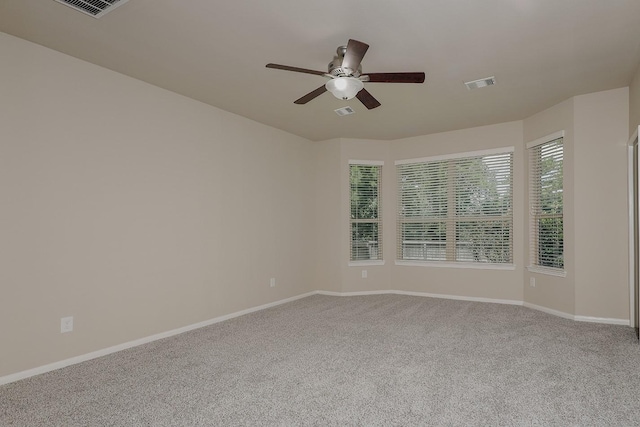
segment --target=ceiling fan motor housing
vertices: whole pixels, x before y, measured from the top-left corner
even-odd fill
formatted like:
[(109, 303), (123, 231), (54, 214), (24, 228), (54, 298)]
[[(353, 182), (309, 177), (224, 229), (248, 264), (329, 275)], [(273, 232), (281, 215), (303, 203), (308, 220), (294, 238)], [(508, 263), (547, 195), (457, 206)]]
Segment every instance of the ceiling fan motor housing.
[(349, 68), (343, 68), (342, 65), (347, 47), (345, 46), (340, 46), (337, 50), (337, 54), (329, 64), (328, 67), (328, 74), (337, 77), (354, 77), (356, 78), (360, 76), (362, 72), (362, 67), (360, 63), (357, 70), (353, 70)]

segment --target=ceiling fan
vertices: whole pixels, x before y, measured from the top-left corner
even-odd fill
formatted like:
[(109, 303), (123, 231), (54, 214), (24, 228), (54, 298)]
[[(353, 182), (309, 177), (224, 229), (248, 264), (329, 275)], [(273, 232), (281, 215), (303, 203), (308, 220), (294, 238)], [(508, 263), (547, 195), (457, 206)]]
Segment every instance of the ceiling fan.
[(370, 45), (350, 38), (347, 45), (338, 47), (336, 55), (328, 66), (328, 71), (326, 72), (270, 63), (265, 66), (269, 68), (278, 69), (323, 76), (330, 79), (326, 84), (294, 101), (295, 104), (305, 104), (327, 91), (331, 92), (336, 98), (346, 100), (357, 97), (367, 109), (372, 109), (381, 105), (364, 87), (364, 82), (373, 83), (423, 83), (425, 79), (425, 72), (373, 73), (362, 74), (361, 62)]

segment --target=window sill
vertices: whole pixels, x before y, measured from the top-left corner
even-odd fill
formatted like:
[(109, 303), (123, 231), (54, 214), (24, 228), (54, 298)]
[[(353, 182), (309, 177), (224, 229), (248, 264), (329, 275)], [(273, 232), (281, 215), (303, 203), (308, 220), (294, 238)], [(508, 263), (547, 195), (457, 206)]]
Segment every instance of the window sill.
[(401, 266), (410, 266), (429, 267), (448, 268), (471, 269), (496, 270), (515, 270), (516, 266), (513, 264), (501, 264), (479, 263), (446, 262), (430, 261), (421, 262), (415, 261), (396, 260), (394, 264)]
[(527, 270), (531, 272), (559, 277), (566, 277), (566, 270), (561, 269), (544, 267), (536, 266), (527, 266)]
[(382, 260), (364, 260), (360, 261), (349, 261), (348, 266), (365, 266), (380, 265), (384, 265), (386, 261)]

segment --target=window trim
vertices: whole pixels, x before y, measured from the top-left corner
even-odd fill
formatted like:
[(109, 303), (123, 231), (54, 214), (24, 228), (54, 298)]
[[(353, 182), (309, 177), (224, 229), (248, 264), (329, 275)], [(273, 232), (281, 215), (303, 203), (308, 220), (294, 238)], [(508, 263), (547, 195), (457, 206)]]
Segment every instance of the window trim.
[[(511, 256), (512, 262), (508, 263), (489, 263), (457, 261), (425, 260), (412, 260), (398, 259), (398, 239), (396, 236), (395, 251), (395, 265), (402, 266), (409, 266), (447, 268), (478, 269), (489, 270), (515, 270), (516, 266), (513, 261), (515, 253), (513, 234), (511, 237)], [(512, 154), (512, 161), (511, 165), (512, 171), (515, 164), (515, 146), (502, 147), (483, 150), (462, 152), (425, 157), (396, 160), (394, 163), (396, 167), (396, 182), (397, 180), (397, 166), (399, 165), (461, 159), (476, 157), (497, 155), (504, 154)], [(515, 223), (513, 210), (511, 216), (511, 226), (513, 227)], [(400, 222), (400, 216), (396, 207), (396, 222)], [(512, 204), (513, 202), (513, 175), (512, 177)], [(396, 197), (400, 197), (399, 191)]]
[(380, 166), (384, 166), (384, 161), (370, 160), (349, 160), (348, 163), (350, 165), (361, 165)]
[(348, 266), (352, 267), (361, 266), (371, 266), (384, 265), (386, 260), (382, 259), (380, 260), (366, 260), (350, 261), (348, 262)]
[(489, 263), (457, 262), (435, 261), (396, 260), (394, 265), (403, 266), (432, 267), (441, 268), (477, 269), (484, 270), (515, 270), (517, 266), (513, 263)]
[(508, 146), (507, 147), (467, 152), (463, 152), (441, 155), (417, 158), (404, 159), (395, 161), (395, 165), (399, 165), (416, 163), (431, 162), (445, 160), (450, 160), (474, 157), (496, 155), (500, 154), (515, 153), (515, 146)]
[[(548, 267), (537, 265), (532, 263), (531, 243), (532, 227), (531, 200), (531, 169), (532, 165), (529, 163), (527, 168), (528, 180), (528, 213), (529, 252), (528, 261), (526, 268), (529, 272), (553, 276), (560, 277), (567, 277), (566, 265), (562, 268)], [(564, 168), (564, 149), (565, 131), (561, 130), (526, 143), (527, 155), (527, 159), (530, 159), (529, 150), (539, 146), (561, 138), (563, 139), (563, 170)], [(563, 172), (563, 232), (564, 230), (564, 174)], [(563, 256), (565, 251), (565, 250), (563, 241)]]
[(556, 132), (529, 142), (526, 145), (527, 150), (538, 146), (555, 140), (561, 138), (564, 140), (565, 135), (565, 131), (561, 129), (561, 131)]
[(526, 267), (529, 272), (536, 273), (553, 276), (560, 277), (566, 277), (567, 273), (565, 269), (562, 269), (550, 267), (545, 267), (534, 265), (530, 265)]

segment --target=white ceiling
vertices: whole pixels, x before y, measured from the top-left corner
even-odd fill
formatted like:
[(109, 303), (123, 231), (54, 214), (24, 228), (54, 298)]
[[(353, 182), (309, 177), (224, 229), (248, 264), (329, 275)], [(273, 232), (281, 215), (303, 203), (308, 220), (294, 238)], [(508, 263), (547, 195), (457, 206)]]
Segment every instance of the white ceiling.
[[(575, 95), (627, 86), (640, 63), (640, 0), (326, 0), (322, 1), (286, 0), (253, 1), (179, 0), (131, 0), (97, 20), (52, 0), (0, 0), (0, 31), (11, 34), (272, 126), (314, 140), (337, 138), (393, 139), (521, 119)], [(338, 46), (346, 43), (350, 37), (371, 45), (362, 63), (363, 72), (425, 71), (425, 84), (394, 84), (368, 83), (364, 85), (383, 105), (369, 112), (357, 99), (341, 101), (326, 93), (305, 105), (295, 105), (292, 101), (324, 84), (324, 77), (264, 68), (270, 62), (324, 71)], [(498, 85), (469, 91), (462, 82), (495, 75)], [(354, 115), (339, 117), (332, 110), (349, 105), (357, 111)]]

